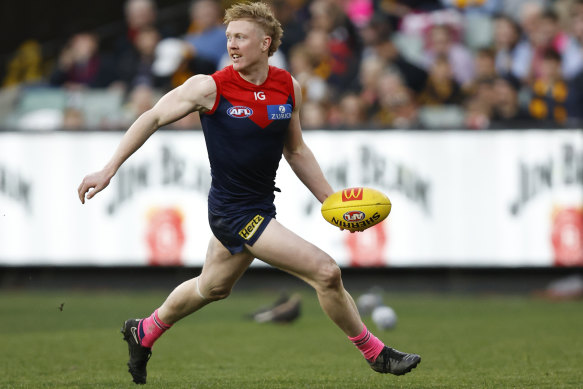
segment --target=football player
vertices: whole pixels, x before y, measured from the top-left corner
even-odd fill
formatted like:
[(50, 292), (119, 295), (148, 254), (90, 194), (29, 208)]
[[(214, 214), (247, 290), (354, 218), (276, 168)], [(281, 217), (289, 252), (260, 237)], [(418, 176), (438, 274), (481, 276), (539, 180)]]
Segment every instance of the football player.
[(158, 309), (147, 318), (126, 320), (121, 331), (129, 346), (129, 370), (135, 383), (146, 383), (146, 367), (154, 342), (177, 321), (210, 303), (228, 297), (235, 283), (256, 258), (301, 278), (315, 289), (322, 309), (363, 354), (373, 370), (381, 373), (406, 374), (420, 362), (420, 355), (403, 353), (386, 346), (366, 328), (351, 297), (344, 288), (339, 267), (328, 254), (286, 228), (275, 219), (274, 195), (276, 170), (283, 155), (297, 176), (321, 203), (334, 192), (309, 148), (303, 140), (299, 117), (302, 95), (299, 83), (286, 71), (268, 65), (268, 58), (278, 49), (283, 29), (265, 3), (237, 3), (227, 10), (225, 16), (227, 47), (232, 64), (212, 75), (196, 75), (162, 97), (154, 107), (140, 116), (128, 129), (111, 159), (102, 170), (86, 176), (78, 188), (78, 194), (82, 204), (105, 188), (122, 164), (159, 128), (194, 112), (200, 113), (211, 169), (212, 183), (208, 198), (208, 215), (212, 233), (201, 274), (177, 286)]

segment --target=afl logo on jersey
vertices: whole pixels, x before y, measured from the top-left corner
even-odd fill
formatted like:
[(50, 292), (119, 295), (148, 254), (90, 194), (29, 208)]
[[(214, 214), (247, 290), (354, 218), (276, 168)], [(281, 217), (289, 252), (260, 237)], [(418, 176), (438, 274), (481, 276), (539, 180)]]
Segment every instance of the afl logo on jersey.
[(227, 114), (232, 117), (235, 118), (246, 118), (252, 115), (254, 111), (250, 108), (245, 106), (234, 106), (227, 109)]

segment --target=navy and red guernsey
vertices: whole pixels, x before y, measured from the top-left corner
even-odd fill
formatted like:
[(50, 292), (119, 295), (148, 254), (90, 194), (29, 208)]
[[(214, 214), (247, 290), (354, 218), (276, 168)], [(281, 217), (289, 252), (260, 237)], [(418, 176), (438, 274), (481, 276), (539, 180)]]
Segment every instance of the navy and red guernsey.
[(200, 115), (211, 168), (212, 183), (209, 195), (209, 209), (214, 213), (226, 215), (252, 209), (268, 209), (273, 206), (276, 173), (281, 157), (295, 102), (294, 90), (291, 76), (287, 71), (270, 66), (267, 80), (261, 85), (253, 84), (243, 79), (230, 65), (212, 75), (217, 87), (216, 99), (212, 110)]

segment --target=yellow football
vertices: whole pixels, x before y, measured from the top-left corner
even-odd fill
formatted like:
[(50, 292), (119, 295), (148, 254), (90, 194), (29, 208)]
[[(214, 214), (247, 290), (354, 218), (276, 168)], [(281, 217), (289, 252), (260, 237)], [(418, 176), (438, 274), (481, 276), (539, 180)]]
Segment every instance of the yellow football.
[(325, 220), (335, 226), (352, 231), (362, 231), (383, 221), (389, 214), (391, 210), (391, 203), (388, 197), (380, 191), (371, 188), (363, 187), (355, 187), (341, 190), (329, 196), (322, 204), (321, 212)]

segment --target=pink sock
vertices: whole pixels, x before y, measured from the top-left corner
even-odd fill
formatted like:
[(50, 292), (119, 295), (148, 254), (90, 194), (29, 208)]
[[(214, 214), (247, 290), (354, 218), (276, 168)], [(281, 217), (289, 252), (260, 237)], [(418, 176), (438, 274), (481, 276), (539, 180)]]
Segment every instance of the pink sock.
[(374, 361), (382, 351), (384, 347), (384, 343), (376, 337), (368, 330), (363, 323), (363, 331), (357, 337), (348, 337), (353, 343), (361, 352), (366, 359), (370, 361)]
[(140, 340), (141, 346), (151, 348), (156, 340), (168, 329), (172, 326), (164, 323), (160, 319), (158, 315), (158, 310), (156, 309), (149, 317), (141, 320), (138, 326), (138, 333)]

